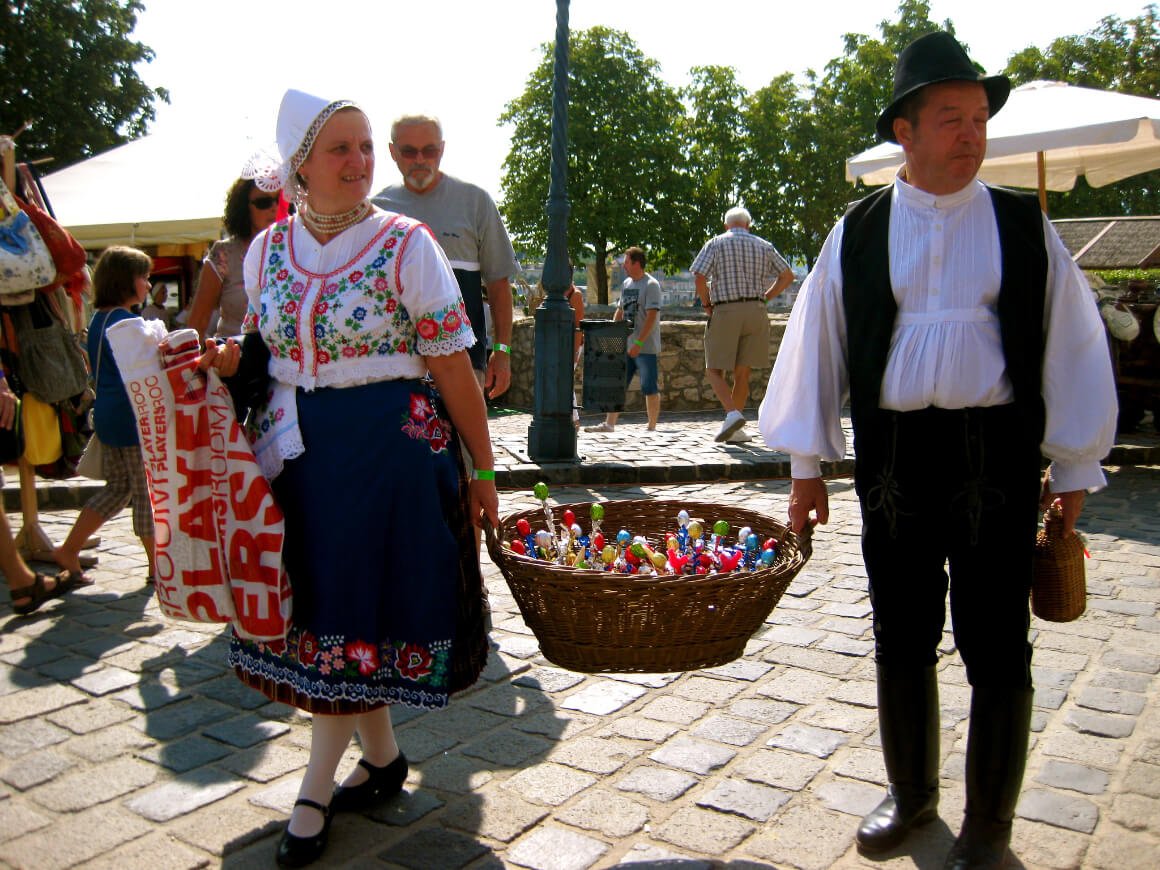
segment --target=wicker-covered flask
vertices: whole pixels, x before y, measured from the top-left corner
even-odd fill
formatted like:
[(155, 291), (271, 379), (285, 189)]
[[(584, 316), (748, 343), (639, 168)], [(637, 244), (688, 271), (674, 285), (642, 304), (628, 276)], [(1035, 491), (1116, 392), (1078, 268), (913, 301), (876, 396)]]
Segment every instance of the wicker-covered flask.
[(1078, 534), (1064, 536), (1062, 510), (1053, 503), (1044, 514), (1044, 526), (1038, 530), (1035, 547), (1034, 570), (1031, 593), (1031, 611), (1039, 618), (1054, 622), (1067, 622), (1077, 619), (1086, 608), (1085, 553), (1083, 541)]

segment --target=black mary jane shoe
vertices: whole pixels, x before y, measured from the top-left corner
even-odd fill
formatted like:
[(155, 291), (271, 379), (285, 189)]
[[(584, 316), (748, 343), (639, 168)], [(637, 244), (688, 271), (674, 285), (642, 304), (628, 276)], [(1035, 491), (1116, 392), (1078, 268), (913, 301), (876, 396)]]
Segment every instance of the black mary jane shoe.
[(408, 774), (409, 765), (401, 750), (397, 758), (386, 766), (376, 767), (364, 759), (359, 759), (358, 764), (368, 772), (368, 778), (362, 783), (352, 786), (338, 786), (332, 795), (331, 807), (334, 812), (355, 812), (368, 809), (392, 797), (400, 792)]
[(295, 801), (295, 806), (305, 806), (318, 810), (323, 816), (323, 828), (314, 836), (300, 837), (289, 833), (289, 823), (279, 843), (276, 855), (276, 861), (279, 867), (289, 867), (293, 868), (307, 866), (320, 858), (327, 847), (329, 830), (333, 815), (331, 808), (309, 799), (302, 798)]

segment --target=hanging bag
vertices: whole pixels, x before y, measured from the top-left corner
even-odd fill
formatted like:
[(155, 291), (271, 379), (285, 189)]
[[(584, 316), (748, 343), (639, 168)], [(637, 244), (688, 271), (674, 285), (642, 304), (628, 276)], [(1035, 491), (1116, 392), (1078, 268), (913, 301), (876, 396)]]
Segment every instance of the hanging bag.
[(40, 289), (50, 290), (52, 285), (62, 281), (85, 267), (87, 260), (86, 252), (79, 242), (50, 215), (34, 203), (17, 198), (16, 202), (29, 219), (43, 241), (53, 261), (56, 274), (49, 287), (42, 286)]
[(84, 393), (56, 404), (62, 445), (62, 458), (50, 469), (38, 468), (36, 473), (43, 478), (57, 480), (66, 480), (77, 476), (77, 466), (92, 436), (90, 421), (90, 412), (93, 394), (90, 388)]
[(0, 296), (24, 293), (55, 282), (57, 271), (55, 263), (45, 243), (29, 217), (19, 206), (6, 185), (0, 179)]
[(77, 475), (93, 480), (102, 481), (106, 480), (103, 468), (103, 445), (95, 431), (91, 436), (77, 464), (76, 471)]
[(19, 367), (21, 379), (27, 390), (49, 405), (77, 395), (84, 391), (88, 382), (87, 366), (76, 337), (70, 333), (55, 315), (44, 294), (39, 294), (32, 304), (12, 309), (12, 317), (19, 349)]
[[(94, 480), (102, 481), (106, 479), (103, 469), (103, 445), (94, 429), (76, 467), (76, 474)], [(98, 354), (94, 370), (94, 383), (99, 389), (99, 376), (100, 364), (106, 339), (104, 334), (109, 314), (106, 312), (99, 333)]]
[(33, 393), (26, 393), (21, 400), (21, 419), (24, 435), (24, 457), (30, 465), (36, 466), (54, 463), (62, 457), (62, 444), (58, 418), (55, 407), (40, 400)]

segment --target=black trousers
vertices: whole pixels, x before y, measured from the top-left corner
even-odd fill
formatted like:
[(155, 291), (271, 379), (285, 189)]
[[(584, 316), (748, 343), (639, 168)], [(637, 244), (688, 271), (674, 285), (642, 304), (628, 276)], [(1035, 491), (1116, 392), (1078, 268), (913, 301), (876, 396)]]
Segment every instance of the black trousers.
[(483, 284), (480, 272), (458, 268), (454, 268), (454, 273), (463, 298), (466, 312), (477, 340), (468, 351), (474, 370), (485, 370), (487, 366), (487, 359), (490, 346), (487, 340), (483, 293)]
[(1029, 442), (1013, 405), (955, 410), (931, 408), (912, 412), (880, 412), (877, 426), (857, 434), (855, 483), (862, 507), (864, 556), (873, 610), (877, 661), (884, 666), (905, 669), (935, 665), (945, 619), (945, 604), (949, 585), (954, 637), (971, 685), (1030, 687), (1029, 599), (1040, 484), (1040, 445)]

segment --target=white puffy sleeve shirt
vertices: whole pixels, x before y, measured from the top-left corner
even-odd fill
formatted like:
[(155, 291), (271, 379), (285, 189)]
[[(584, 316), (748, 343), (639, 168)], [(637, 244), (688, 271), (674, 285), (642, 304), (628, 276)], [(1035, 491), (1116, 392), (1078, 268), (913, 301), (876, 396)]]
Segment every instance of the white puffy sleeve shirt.
[[(931, 406), (950, 409), (999, 405), (1013, 400), (1002, 351), (996, 307), (1001, 277), (1001, 252), (992, 202), (985, 185), (977, 181), (952, 195), (934, 196), (896, 179), (892, 195), (889, 240), (890, 279), (898, 309), (880, 395), (880, 407), (904, 412)], [(1112, 448), (1116, 422), (1115, 388), (1104, 330), (1088, 285), (1045, 215), (1045, 238), (1049, 265), (1044, 313), (1046, 340), (1043, 374), (1046, 426), (1041, 451), (1052, 461), (1051, 484), (1053, 492), (1100, 488), (1105, 482), (1099, 462)], [(759, 426), (768, 447), (790, 453), (793, 478), (819, 477), (821, 460), (839, 460), (846, 453), (840, 413), (849, 395), (841, 265), (843, 220), (833, 228), (794, 306), (759, 413)]]

